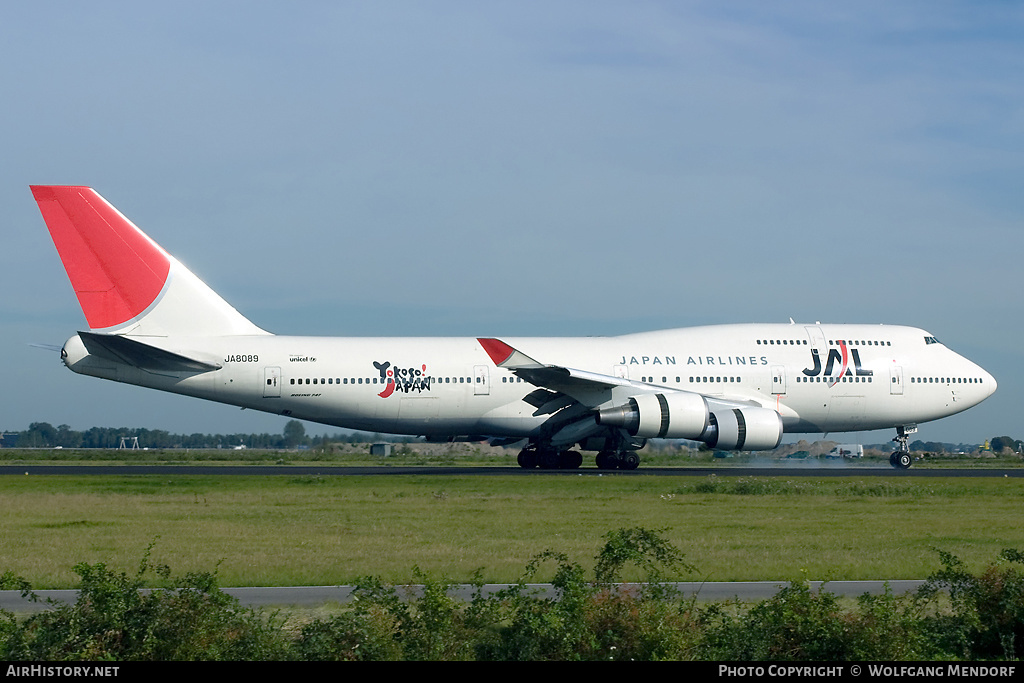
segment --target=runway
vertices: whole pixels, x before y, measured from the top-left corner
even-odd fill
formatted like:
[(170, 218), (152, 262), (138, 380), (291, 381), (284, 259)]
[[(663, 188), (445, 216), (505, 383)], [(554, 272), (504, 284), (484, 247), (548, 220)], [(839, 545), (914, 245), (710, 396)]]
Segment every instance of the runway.
[(874, 467), (851, 466), (787, 467), (782, 466), (643, 468), (631, 471), (605, 470), (590, 467), (568, 470), (528, 470), (517, 467), (459, 466), (360, 466), (228, 465), (62, 465), (0, 465), (0, 475), (182, 475), (223, 476), (377, 476), (400, 475), (435, 476), (659, 476), (691, 477), (726, 476), (783, 477), (875, 477), (908, 478), (930, 477), (1013, 478), (1024, 477), (1024, 468), (914, 468), (899, 470), (881, 465)]
[[(221, 588), (224, 592), (237, 598), (242, 606), (254, 608), (310, 608), (332, 603), (344, 604), (352, 600), (354, 586), (297, 586), (293, 587), (251, 587)], [(765, 600), (776, 594), (787, 582), (760, 581), (756, 582), (684, 582), (672, 584), (685, 598), (695, 597), (700, 601), (724, 601), (734, 599), (749, 601)], [(841, 597), (855, 598), (865, 593), (882, 594), (887, 584), (894, 594), (913, 592), (923, 584), (924, 580), (900, 580), (892, 581), (810, 581), (812, 591), (818, 592), (824, 584), (826, 590)], [(23, 614), (53, 609), (47, 602), (32, 602), (21, 597), (20, 591), (3, 589), (0, 593), (0, 609)], [(36, 592), (43, 601), (48, 598), (61, 602), (72, 602), (77, 598), (78, 590), (41, 590)], [(528, 594), (547, 599), (557, 599), (559, 593), (549, 584), (526, 584), (525, 589)], [(466, 600), (472, 599), (476, 587), (469, 585), (453, 586), (449, 593), (455, 597)], [(511, 584), (486, 584), (481, 588), (483, 595), (488, 596), (510, 588)], [(422, 586), (396, 586), (397, 593), (404, 597), (419, 596)], [(624, 588), (637, 588), (638, 584), (624, 584)]]

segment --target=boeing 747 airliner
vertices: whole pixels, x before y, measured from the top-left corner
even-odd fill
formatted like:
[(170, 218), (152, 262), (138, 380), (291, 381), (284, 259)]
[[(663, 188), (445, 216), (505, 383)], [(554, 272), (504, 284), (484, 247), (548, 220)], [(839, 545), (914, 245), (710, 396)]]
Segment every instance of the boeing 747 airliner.
[(346, 428), (447, 440), (488, 438), (497, 443), (527, 442), (517, 458), (523, 468), (579, 468), (583, 451), (595, 451), (599, 469), (635, 469), (639, 463), (637, 452), (649, 438), (690, 439), (724, 450), (763, 450), (777, 447), (785, 433), (822, 433), (895, 428), (897, 447), (889, 459), (897, 469), (911, 466), (907, 437), (922, 423), (962, 412), (989, 397), (998, 386), (990, 373), (944, 346), (932, 333), (912, 327), (858, 324), (742, 324), (685, 328), (602, 338), (329, 338), (273, 335), (250, 322), (88, 186), (32, 186), (33, 193), (85, 315), (88, 328), (69, 338), (60, 354), (65, 365), (74, 372)]

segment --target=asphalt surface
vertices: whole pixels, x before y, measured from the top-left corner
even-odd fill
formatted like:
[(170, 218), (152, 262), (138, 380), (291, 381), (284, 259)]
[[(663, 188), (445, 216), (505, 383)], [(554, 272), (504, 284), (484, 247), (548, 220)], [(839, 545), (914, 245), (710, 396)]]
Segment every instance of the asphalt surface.
[(275, 475), (326, 476), (377, 476), (400, 475), (449, 476), (672, 476), (700, 476), (821, 477), (886, 477), (897, 478), (938, 477), (974, 477), (997, 478), (1024, 477), (1024, 468), (914, 468), (898, 470), (882, 465), (875, 467), (862, 466), (772, 467), (711, 467), (673, 468), (641, 467), (635, 471), (602, 470), (592, 467), (583, 467), (573, 470), (527, 470), (516, 467), (460, 466), (329, 466), (257, 465), (72, 465), (0, 465), (0, 475), (174, 475), (269, 476)]
[[(244, 607), (314, 607), (331, 603), (344, 604), (351, 600), (354, 586), (300, 586), (296, 587), (247, 587), (221, 588), (224, 592), (236, 597)], [(701, 601), (724, 601), (734, 599), (752, 601), (768, 599), (785, 586), (787, 582), (688, 582), (673, 584), (686, 598), (695, 597)], [(826, 590), (841, 597), (857, 597), (865, 593), (882, 594), (887, 586), (895, 594), (910, 593), (923, 584), (924, 580), (901, 580), (897, 581), (835, 581), (824, 583)], [(66, 603), (75, 602), (78, 590), (37, 590), (41, 602), (33, 602), (22, 597), (20, 591), (4, 590), (0, 592), (0, 608), (15, 613), (32, 613), (54, 608), (46, 599)], [(529, 584), (524, 587), (528, 594), (556, 600), (558, 592), (549, 584)], [(470, 585), (452, 586), (449, 594), (469, 601), (477, 589)], [(485, 596), (510, 588), (509, 584), (486, 584), (480, 589)], [(418, 596), (422, 587), (413, 585), (395, 588), (400, 596)], [(813, 591), (819, 591), (824, 582), (813, 581), (809, 584)], [(624, 589), (637, 588), (638, 584), (623, 584)]]

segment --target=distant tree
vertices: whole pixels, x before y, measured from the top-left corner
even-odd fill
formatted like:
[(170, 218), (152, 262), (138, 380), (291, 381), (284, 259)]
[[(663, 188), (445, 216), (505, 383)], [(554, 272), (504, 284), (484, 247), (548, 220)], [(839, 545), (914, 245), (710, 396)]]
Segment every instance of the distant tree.
[(29, 447), (51, 447), (56, 445), (57, 435), (57, 430), (50, 423), (44, 422), (34, 422), (29, 425), (29, 429), (21, 436), (21, 445)]
[(81, 446), (82, 440), (82, 433), (72, 430), (68, 424), (63, 424), (57, 427), (56, 438), (55, 444), (67, 448), (76, 448)]
[(299, 420), (290, 420), (285, 426), (283, 431), (285, 448), (295, 448), (296, 446), (305, 444), (307, 440), (304, 426)]
[(1000, 437), (995, 437), (990, 440), (990, 447), (994, 453), (1001, 453), (1005, 449), (1009, 449), (1012, 451), (1017, 452), (1019, 441), (1007, 436), (998, 436)]

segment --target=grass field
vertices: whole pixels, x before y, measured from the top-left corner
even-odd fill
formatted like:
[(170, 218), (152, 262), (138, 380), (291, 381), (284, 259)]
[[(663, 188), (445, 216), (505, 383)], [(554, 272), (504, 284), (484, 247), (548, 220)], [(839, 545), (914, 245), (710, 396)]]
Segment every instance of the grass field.
[(589, 567), (607, 531), (634, 526), (666, 530), (663, 535), (682, 549), (699, 572), (679, 580), (822, 580), (923, 578), (940, 567), (935, 549), (953, 552), (973, 567), (981, 567), (1005, 547), (1024, 548), (1024, 481), (1017, 479), (756, 479), (739, 476), (693, 477), (598, 476), (592, 473), (575, 477), (435, 476), (342, 477), (144, 476), (0, 476), (0, 573), (9, 569), (41, 589), (75, 586), (74, 563), (98, 563), (133, 572), (148, 545), (155, 541), (152, 561), (169, 565), (175, 573), (217, 569), (221, 585), (334, 585), (371, 574), (396, 583), (412, 581), (415, 566), (434, 577), (467, 582), (478, 569), (486, 582), (516, 581), (532, 555), (552, 548)]

